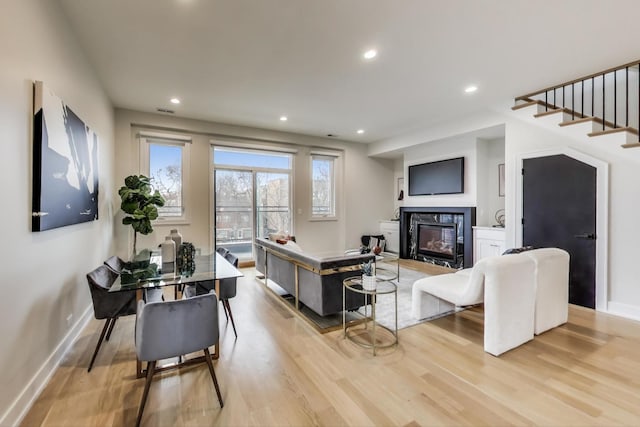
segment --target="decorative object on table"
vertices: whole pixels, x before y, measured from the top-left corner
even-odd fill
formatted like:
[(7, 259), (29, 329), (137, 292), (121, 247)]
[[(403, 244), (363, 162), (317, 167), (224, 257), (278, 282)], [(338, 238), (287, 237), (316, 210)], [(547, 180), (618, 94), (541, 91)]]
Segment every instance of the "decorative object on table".
[(195, 248), (193, 244), (189, 242), (183, 242), (178, 250), (178, 254), (176, 262), (178, 270), (181, 274), (187, 276), (191, 276), (195, 271)]
[(504, 209), (500, 209), (497, 211), (496, 212), (494, 217), (499, 227), (505, 227), (505, 211)]
[(123, 218), (122, 223), (125, 225), (131, 225), (134, 231), (133, 248), (133, 254), (136, 255), (137, 232), (147, 235), (153, 232), (151, 221), (158, 218), (158, 207), (164, 206), (165, 200), (156, 189), (152, 194), (152, 189), (149, 178), (143, 175), (132, 175), (125, 178), (125, 185), (119, 189), (119, 194), (121, 198), (121, 209), (128, 215)]
[(69, 107), (40, 81), (35, 81), (34, 86), (33, 157), (32, 229), (32, 231), (42, 231), (79, 223), (98, 220), (98, 137)]
[(177, 229), (173, 229), (170, 231), (170, 235), (171, 239), (175, 242), (176, 256), (182, 243), (182, 236)]
[(165, 237), (165, 241), (161, 243), (162, 270), (163, 273), (168, 273), (176, 271), (175, 264), (176, 266), (176, 245), (174, 241), (170, 235)]
[(364, 290), (376, 290), (376, 278), (374, 272), (374, 265), (372, 260), (370, 260), (362, 264), (361, 263), (362, 275), (362, 286)]
[(398, 184), (397, 192), (398, 196), (397, 199), (398, 201), (402, 201), (404, 198), (404, 190), (403, 192), (404, 186), (404, 178), (398, 178), (397, 182)]

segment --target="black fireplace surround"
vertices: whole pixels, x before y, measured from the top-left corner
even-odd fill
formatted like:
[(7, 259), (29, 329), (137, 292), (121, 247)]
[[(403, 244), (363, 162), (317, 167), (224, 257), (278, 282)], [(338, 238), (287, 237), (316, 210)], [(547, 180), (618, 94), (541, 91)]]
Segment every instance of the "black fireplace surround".
[[(476, 223), (476, 207), (400, 207), (400, 257), (404, 259), (414, 259), (457, 268), (468, 268), (473, 266), (473, 251), (472, 228)], [(423, 241), (419, 241), (418, 233), (422, 229)], [(448, 237), (443, 239), (435, 238), (434, 236)], [(439, 229), (443, 230), (438, 234), (434, 231)]]

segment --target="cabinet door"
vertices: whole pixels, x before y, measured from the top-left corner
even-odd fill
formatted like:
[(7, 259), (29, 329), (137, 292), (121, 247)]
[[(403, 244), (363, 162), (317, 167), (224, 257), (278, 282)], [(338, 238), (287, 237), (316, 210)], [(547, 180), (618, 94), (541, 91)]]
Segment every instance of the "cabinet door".
[(504, 244), (503, 242), (491, 239), (476, 238), (476, 247), (475, 262), (487, 257), (496, 256), (501, 255), (504, 251)]
[(385, 251), (397, 253), (399, 252), (399, 223), (396, 222), (392, 223), (380, 223), (380, 233), (385, 236), (386, 243), (385, 247)]

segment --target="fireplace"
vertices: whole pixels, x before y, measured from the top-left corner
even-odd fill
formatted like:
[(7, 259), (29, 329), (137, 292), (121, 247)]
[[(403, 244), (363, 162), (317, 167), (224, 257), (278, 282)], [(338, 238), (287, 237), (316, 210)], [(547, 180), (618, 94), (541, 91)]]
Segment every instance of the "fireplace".
[(467, 268), (473, 266), (473, 255), (472, 228), (475, 224), (476, 216), (475, 207), (400, 207), (400, 258), (407, 259), (413, 259), (454, 268)]
[(418, 223), (417, 232), (417, 254), (440, 259), (455, 263), (457, 260), (457, 223)]

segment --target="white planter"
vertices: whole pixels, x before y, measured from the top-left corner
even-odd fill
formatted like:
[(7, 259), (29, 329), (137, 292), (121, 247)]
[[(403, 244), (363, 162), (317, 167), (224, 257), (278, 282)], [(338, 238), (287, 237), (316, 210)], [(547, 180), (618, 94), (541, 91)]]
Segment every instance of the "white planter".
[(371, 291), (376, 289), (376, 278), (375, 276), (371, 276), (363, 275), (362, 278), (362, 285), (364, 290), (366, 290)]

